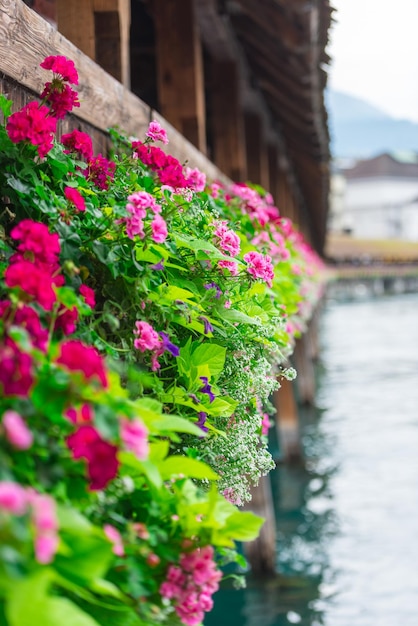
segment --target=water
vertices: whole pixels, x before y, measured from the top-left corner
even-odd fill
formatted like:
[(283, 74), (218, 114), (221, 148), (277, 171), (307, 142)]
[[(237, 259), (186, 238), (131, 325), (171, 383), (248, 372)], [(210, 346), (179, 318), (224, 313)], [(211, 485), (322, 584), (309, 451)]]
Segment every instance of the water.
[(343, 303), (329, 302), (322, 317), (321, 340), (322, 348), (316, 409), (304, 413), (303, 440), (306, 456), (305, 467), (279, 467), (271, 476), (278, 523), (279, 578), (267, 582), (250, 579), (247, 590), (223, 589), (216, 597), (215, 608), (205, 621), (206, 626), (320, 626), (418, 626), (418, 294), (407, 294)]

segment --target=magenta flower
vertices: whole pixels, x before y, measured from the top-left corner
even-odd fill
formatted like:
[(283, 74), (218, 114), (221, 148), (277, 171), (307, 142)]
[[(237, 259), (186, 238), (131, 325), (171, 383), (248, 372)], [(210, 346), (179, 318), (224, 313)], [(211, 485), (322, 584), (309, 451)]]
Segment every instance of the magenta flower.
[(32, 357), (28, 354), (21, 352), (16, 344), (11, 339), (7, 339), (3, 345), (0, 344), (0, 392), (5, 396), (10, 396), (27, 397), (34, 382), (33, 372), (32, 368), (33, 362)]
[(89, 161), (93, 156), (93, 150), (92, 141), (89, 135), (81, 131), (74, 130), (70, 133), (62, 135), (61, 139), (61, 143), (66, 147), (65, 153), (71, 153), (73, 152), (77, 154), (79, 158), (84, 158)]
[(119, 466), (119, 462), (117, 458), (117, 447), (104, 440), (93, 426), (86, 424), (79, 427), (78, 430), (67, 438), (67, 445), (72, 450), (74, 459), (86, 458), (87, 464), (87, 471), (91, 490), (100, 490), (106, 487), (109, 481), (113, 479), (117, 474)]
[(84, 374), (85, 378), (88, 380), (95, 378), (99, 380), (103, 387), (108, 387), (107, 373), (105, 372), (104, 362), (102, 358), (94, 347), (85, 345), (81, 342), (77, 340), (69, 340), (62, 343), (60, 347), (60, 352), (57, 363), (62, 365), (70, 371), (78, 371)]
[(233, 261), (221, 260), (219, 261), (218, 262), (218, 266), (222, 269), (227, 269), (230, 273), (233, 276), (237, 276), (239, 272), (237, 262)]
[(86, 285), (82, 284), (79, 290), (80, 294), (84, 299), (85, 303), (92, 308), (94, 308), (96, 304), (95, 297), (95, 293), (93, 289), (92, 289)]
[(165, 220), (158, 214), (156, 214), (151, 224), (152, 235), (151, 236), (154, 241), (158, 243), (163, 243), (166, 239), (168, 235), (167, 226)]
[(33, 440), (33, 435), (27, 426), (25, 420), (16, 412), (12, 410), (9, 410), (4, 413), (2, 420), (2, 425), (7, 439), (15, 449), (24, 450), (28, 449), (32, 446)]
[(136, 327), (133, 332), (137, 337), (134, 341), (134, 347), (143, 353), (147, 350), (154, 350), (160, 347), (161, 341), (159, 336), (155, 330), (153, 329), (151, 325), (144, 321), (136, 321), (135, 325)]
[(72, 187), (67, 186), (64, 190), (64, 194), (67, 200), (74, 206), (77, 211), (82, 212), (86, 210), (85, 202), (83, 197), (78, 190)]
[(161, 126), (158, 122), (154, 120), (154, 121), (150, 122), (148, 130), (145, 134), (148, 137), (153, 141), (160, 141), (165, 144), (169, 142), (166, 131)]
[(253, 251), (245, 254), (243, 258), (248, 263), (247, 271), (256, 278), (259, 278), (265, 281), (270, 288), (274, 277), (274, 269), (271, 262), (271, 257), (258, 252)]
[(9, 116), (6, 126), (6, 130), (9, 137), (13, 143), (28, 142), (37, 147), (39, 157), (43, 158), (53, 148), (53, 138), (56, 131), (56, 118), (49, 116), (50, 111), (48, 107), (44, 105), (40, 105), (36, 102), (32, 100), (19, 111)]
[(192, 169), (186, 166), (185, 171), (185, 175), (187, 184), (190, 188), (196, 192), (200, 192), (204, 190), (206, 185), (206, 175), (197, 168)]
[(78, 74), (73, 61), (63, 56), (59, 55), (55, 56), (50, 56), (46, 57), (40, 65), (43, 69), (50, 70), (55, 74), (61, 77), (62, 80), (76, 85), (78, 84)]

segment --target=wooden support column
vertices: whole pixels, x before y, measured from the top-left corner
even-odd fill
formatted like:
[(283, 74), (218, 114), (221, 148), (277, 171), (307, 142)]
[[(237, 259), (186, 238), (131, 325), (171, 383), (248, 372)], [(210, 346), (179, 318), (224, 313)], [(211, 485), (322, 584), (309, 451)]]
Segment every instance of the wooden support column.
[(222, 62), (212, 61), (210, 70), (211, 78), (211, 119), (213, 150), (213, 159), (218, 168), (234, 181), (244, 181), (247, 177), (247, 171), (243, 114), (240, 101), (237, 65), (233, 62)]
[(268, 476), (261, 476), (258, 486), (251, 489), (252, 499), (244, 508), (266, 519), (261, 529), (259, 536), (254, 541), (244, 543), (246, 556), (251, 566), (252, 573), (257, 576), (271, 576), (276, 574), (276, 524), (270, 480)]
[(260, 117), (256, 114), (247, 112), (244, 117), (247, 164), (247, 177), (250, 182), (258, 184), (265, 188), (269, 186), (269, 175), (267, 149), (264, 140), (263, 126)]
[(129, 42), (130, 16), (130, 0), (57, 0), (57, 27), (60, 32), (84, 53), (94, 60), (106, 71), (128, 88), (130, 87)]
[(160, 113), (201, 151), (206, 154), (205, 102), (204, 95), (204, 80), (202, 51), (195, 10), (194, 0), (154, 0), (156, 39), (158, 96)]
[(297, 383), (300, 399), (303, 404), (314, 405), (315, 393), (315, 376), (312, 358), (312, 351), (309, 334), (305, 332), (296, 342), (294, 354), (296, 369), (298, 373), (296, 381)]
[(299, 462), (302, 457), (298, 411), (294, 391), (294, 387), (292, 383), (283, 377), (280, 381), (281, 387), (275, 393), (275, 402), (277, 411), (276, 416), (276, 424), (279, 435), (279, 443), (284, 462)]

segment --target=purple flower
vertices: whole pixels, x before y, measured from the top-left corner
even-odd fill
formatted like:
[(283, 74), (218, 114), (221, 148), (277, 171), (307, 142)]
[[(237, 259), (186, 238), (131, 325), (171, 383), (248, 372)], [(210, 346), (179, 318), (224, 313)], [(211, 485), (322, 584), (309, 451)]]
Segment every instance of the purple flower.
[(164, 261), (162, 260), (156, 264), (150, 266), (151, 269), (156, 270), (164, 270)]
[(192, 393), (188, 394), (191, 399), (192, 399), (193, 403), (198, 404), (199, 404), (199, 401), (196, 395)]
[(204, 334), (208, 334), (213, 332), (213, 327), (212, 325), (206, 317), (200, 315), (199, 320), (203, 322), (204, 326)]
[(213, 394), (211, 386), (208, 381), (208, 377), (200, 377), (200, 380), (204, 383), (203, 387), (199, 390), (201, 393), (205, 393), (209, 396), (209, 400), (211, 404), (214, 400), (216, 396)]
[(180, 352), (178, 346), (177, 346), (171, 342), (169, 337), (166, 333), (162, 332), (159, 332), (159, 335), (162, 340), (162, 346), (165, 350), (170, 352), (174, 357), (178, 357)]
[(203, 432), (208, 432), (208, 427), (205, 426), (205, 424), (207, 417), (207, 413), (203, 412), (199, 412), (198, 414), (199, 418), (196, 424)]
[(211, 289), (216, 289), (215, 298), (219, 299), (222, 294), (222, 290), (220, 288), (215, 282), (211, 282), (211, 283), (206, 284), (205, 283), (204, 288), (208, 290)]

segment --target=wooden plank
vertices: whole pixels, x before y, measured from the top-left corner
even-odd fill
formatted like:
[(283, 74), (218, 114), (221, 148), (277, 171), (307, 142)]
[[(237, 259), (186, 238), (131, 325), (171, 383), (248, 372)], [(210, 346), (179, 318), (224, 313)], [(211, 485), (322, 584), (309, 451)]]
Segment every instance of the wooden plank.
[(268, 171), (267, 151), (266, 144), (264, 140), (264, 129), (259, 116), (252, 113), (245, 113), (244, 118), (245, 135), (247, 162), (247, 173), (248, 179), (252, 182), (260, 185), (264, 188), (267, 188), (269, 184)]
[(222, 62), (212, 61), (210, 68), (211, 79), (210, 83), (211, 107), (211, 121), (213, 148), (213, 158), (217, 166), (234, 180), (239, 181), (247, 180), (247, 167), (245, 146), (244, 122), (239, 89), (239, 83), (237, 65), (233, 62)]
[(276, 417), (276, 424), (279, 437), (280, 449), (282, 453), (283, 460), (286, 462), (297, 462), (301, 460), (302, 456), (302, 451), (300, 439), (300, 433), (298, 411), (294, 393), (294, 388), (291, 382), (284, 378), (280, 380), (281, 388), (275, 392), (275, 401), (277, 410)]
[(276, 524), (270, 480), (268, 476), (261, 476), (258, 486), (251, 489), (252, 499), (249, 503), (245, 505), (245, 510), (251, 511), (265, 519), (258, 538), (250, 542), (245, 542), (244, 547), (245, 553), (251, 566), (252, 573), (256, 576), (273, 576), (276, 572)]
[(164, 116), (188, 139), (203, 152), (206, 153), (205, 101), (202, 50), (195, 13), (194, 0), (154, 0), (154, 9), (157, 53), (157, 73), (159, 108)]

